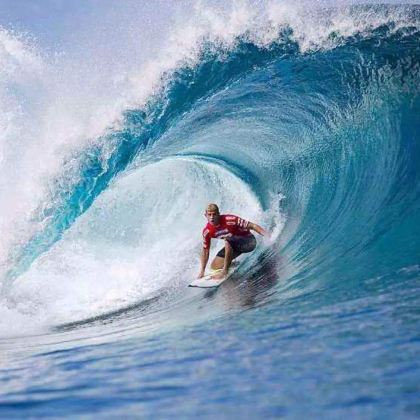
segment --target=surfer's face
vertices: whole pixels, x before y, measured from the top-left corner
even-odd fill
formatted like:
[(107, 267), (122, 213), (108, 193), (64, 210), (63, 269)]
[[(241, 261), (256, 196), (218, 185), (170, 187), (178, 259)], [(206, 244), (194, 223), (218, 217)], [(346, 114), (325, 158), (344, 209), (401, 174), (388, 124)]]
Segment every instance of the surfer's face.
[(219, 213), (215, 211), (206, 211), (205, 215), (209, 223), (213, 225), (217, 225), (219, 221), (219, 217), (220, 217)]

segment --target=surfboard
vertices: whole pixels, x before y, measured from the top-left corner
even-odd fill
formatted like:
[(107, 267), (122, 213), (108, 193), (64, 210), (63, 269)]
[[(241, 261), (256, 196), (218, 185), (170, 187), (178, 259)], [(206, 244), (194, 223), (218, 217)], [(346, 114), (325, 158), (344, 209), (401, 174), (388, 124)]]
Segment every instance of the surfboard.
[(225, 281), (227, 280), (234, 270), (229, 270), (229, 274), (224, 277), (220, 279), (212, 279), (212, 276), (216, 274), (222, 270), (212, 270), (211, 272), (207, 274), (203, 277), (199, 279), (196, 279), (193, 281), (188, 285), (189, 287), (208, 288), (217, 287)]

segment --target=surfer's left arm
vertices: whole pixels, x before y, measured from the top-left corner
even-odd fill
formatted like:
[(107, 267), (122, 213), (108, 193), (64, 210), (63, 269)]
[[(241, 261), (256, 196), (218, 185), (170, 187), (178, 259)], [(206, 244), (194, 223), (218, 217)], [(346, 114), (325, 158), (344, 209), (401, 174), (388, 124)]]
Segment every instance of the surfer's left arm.
[(252, 230), (265, 237), (269, 237), (269, 232), (257, 224), (252, 222), (249, 222), (247, 228), (250, 230)]

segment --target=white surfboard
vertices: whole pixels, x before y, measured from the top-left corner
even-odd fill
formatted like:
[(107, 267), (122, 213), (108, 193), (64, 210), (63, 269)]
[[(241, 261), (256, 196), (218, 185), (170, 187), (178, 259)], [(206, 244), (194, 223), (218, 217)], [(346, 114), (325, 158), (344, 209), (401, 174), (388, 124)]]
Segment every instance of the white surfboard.
[(207, 273), (204, 277), (197, 279), (196, 279), (189, 284), (189, 287), (208, 288), (217, 287), (229, 278), (232, 273), (233, 273), (234, 269), (230, 269), (228, 275), (225, 276), (220, 279), (213, 279), (212, 276), (216, 274), (222, 270), (212, 270), (208, 275)]

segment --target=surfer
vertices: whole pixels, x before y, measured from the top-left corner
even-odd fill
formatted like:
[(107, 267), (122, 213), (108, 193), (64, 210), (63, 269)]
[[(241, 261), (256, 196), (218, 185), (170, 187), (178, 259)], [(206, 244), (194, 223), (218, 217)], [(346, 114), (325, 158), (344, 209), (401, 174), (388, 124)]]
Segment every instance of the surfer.
[(209, 258), (211, 238), (223, 239), (225, 242), (224, 248), (221, 249), (211, 263), (211, 270), (222, 270), (213, 276), (212, 279), (220, 279), (226, 276), (232, 261), (241, 254), (250, 252), (254, 250), (256, 246), (256, 241), (255, 236), (250, 232), (252, 230), (263, 236), (268, 236), (268, 232), (260, 226), (255, 223), (245, 220), (237, 216), (230, 214), (225, 214), (221, 215), (218, 206), (212, 203), (207, 205), (205, 212), (205, 216), (208, 222), (202, 232), (203, 238), (203, 247), (201, 255), (201, 269), (198, 278), (204, 277), (205, 269)]

